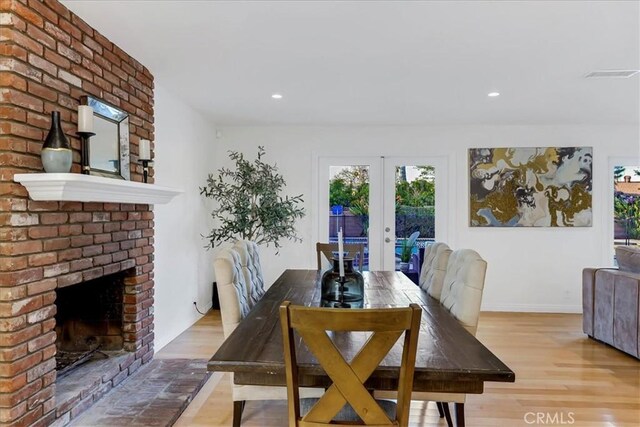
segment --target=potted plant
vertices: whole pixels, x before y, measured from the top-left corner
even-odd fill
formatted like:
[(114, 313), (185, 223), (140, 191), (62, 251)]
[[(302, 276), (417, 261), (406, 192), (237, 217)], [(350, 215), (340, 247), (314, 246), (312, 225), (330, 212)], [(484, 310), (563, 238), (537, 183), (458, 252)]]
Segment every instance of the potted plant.
[(209, 174), (206, 186), (200, 188), (201, 194), (215, 201), (217, 207), (213, 209), (212, 216), (218, 225), (206, 237), (209, 241), (208, 248), (212, 248), (223, 242), (238, 239), (252, 240), (258, 244), (274, 245), (276, 249), (281, 248), (280, 239), (302, 241), (296, 233), (295, 222), (305, 214), (303, 207), (299, 206), (303, 202), (302, 195), (292, 196), (281, 196), (282, 191), (286, 185), (283, 176), (277, 173), (277, 166), (268, 164), (261, 160), (265, 153), (264, 147), (259, 146), (257, 159), (250, 161), (245, 159), (242, 153), (230, 151), (229, 156), (235, 163), (235, 169), (221, 168), (216, 175)]
[(409, 271), (409, 262), (411, 258), (413, 250), (416, 244), (416, 241), (420, 234), (419, 232), (415, 232), (407, 238), (404, 238), (402, 242), (400, 254), (400, 270), (404, 272)]

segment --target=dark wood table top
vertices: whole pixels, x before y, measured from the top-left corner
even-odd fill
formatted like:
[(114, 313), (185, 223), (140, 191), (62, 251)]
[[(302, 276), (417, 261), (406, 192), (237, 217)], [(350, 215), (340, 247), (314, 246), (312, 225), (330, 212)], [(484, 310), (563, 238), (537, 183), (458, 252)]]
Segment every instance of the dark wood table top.
[[(408, 306), (411, 302), (419, 304), (423, 309), (414, 380), (414, 391), (482, 393), (484, 381), (515, 382), (515, 374), (477, 339), (463, 328), (440, 303), (418, 287), (401, 272), (364, 272), (365, 286), (364, 308)], [(234, 372), (234, 381), (238, 384), (263, 385), (286, 385), (284, 371), (283, 347), (278, 310), (282, 301), (288, 300), (295, 304), (314, 306), (320, 306), (320, 274), (315, 270), (286, 270), (221, 346), (208, 363), (208, 370)], [(402, 339), (396, 345), (367, 382), (369, 388), (381, 390), (393, 390), (397, 385), (393, 378), (397, 377), (400, 361)], [(304, 346), (298, 345), (297, 350), (300, 386), (327, 386), (329, 381), (322, 369)], [(356, 354), (369, 334), (365, 333), (346, 332), (333, 334), (336, 344), (347, 359)]]

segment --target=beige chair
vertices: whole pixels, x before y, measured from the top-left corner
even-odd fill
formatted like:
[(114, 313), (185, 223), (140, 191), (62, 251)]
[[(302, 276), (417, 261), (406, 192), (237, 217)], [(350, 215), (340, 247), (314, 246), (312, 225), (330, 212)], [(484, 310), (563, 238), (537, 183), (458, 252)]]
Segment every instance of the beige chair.
[[(221, 311), (223, 330), (225, 338), (229, 336), (241, 321), (249, 313), (251, 306), (247, 292), (249, 287), (246, 281), (240, 254), (235, 249), (220, 249), (214, 261), (214, 265)], [(233, 374), (231, 374), (232, 396), (234, 404), (233, 415), (233, 427), (239, 427), (241, 423), (242, 411), (247, 400), (287, 400), (287, 392), (286, 387), (235, 385), (233, 379)], [(322, 390), (314, 389), (304, 389), (300, 392), (307, 396), (314, 397), (322, 394)]]
[[(475, 336), (479, 317), (487, 264), (476, 251), (469, 249), (460, 249), (451, 253), (443, 283), (440, 301), (468, 332)], [(415, 392), (412, 396), (413, 400), (433, 401), (437, 402), (447, 420), (448, 426), (453, 426), (447, 402), (454, 402), (457, 427), (464, 427), (465, 423), (464, 416), (464, 403), (467, 395), (463, 393), (435, 393)], [(387, 392), (376, 391), (374, 396), (383, 398), (394, 397)]]
[(224, 334), (226, 339), (230, 335), (244, 317), (249, 313), (250, 309), (247, 296), (247, 287), (243, 273), (239, 254), (234, 249), (221, 249), (217, 254), (214, 261), (214, 267), (221, 310), (221, 314)]
[[(324, 243), (316, 242), (317, 262), (317, 270), (323, 270), (323, 258), (329, 261), (332, 266), (333, 252), (338, 252), (338, 243)], [(357, 259), (358, 268), (361, 273), (363, 271), (364, 257), (364, 244), (344, 244), (343, 246), (344, 252), (346, 252), (348, 257), (354, 258), (354, 262)]]
[(443, 285), (449, 259), (452, 252), (448, 245), (442, 242), (437, 242), (428, 246), (425, 250), (423, 263), (421, 269), (419, 281), (420, 287), (429, 293), (433, 297), (439, 300), (441, 295)]
[[(408, 426), (409, 413), (421, 312), (421, 308), (415, 304), (405, 308), (365, 309), (343, 309), (296, 306), (284, 301), (280, 308), (280, 315), (284, 348), (288, 396), (289, 427), (318, 427), (322, 425), (345, 426), (356, 425), (395, 426)], [(389, 401), (376, 401), (363, 385), (402, 335), (404, 335), (401, 366), (398, 378), (397, 405)], [(293, 337), (296, 332), (333, 382), (320, 399), (300, 399), (298, 391), (298, 367), (296, 357), (297, 337)], [(335, 346), (332, 338), (340, 334), (326, 333), (346, 331), (372, 332), (373, 333), (351, 361), (346, 360)]]
[(475, 336), (479, 317), (485, 279), (487, 264), (476, 251), (469, 249), (462, 249), (452, 252), (448, 264), (441, 295), (440, 301), (451, 313), (471, 334)]
[(241, 268), (247, 287), (247, 294), (249, 307), (252, 308), (261, 299), (265, 292), (264, 285), (264, 280), (258, 251), (258, 247), (255, 242), (247, 240), (239, 240), (234, 243), (233, 248), (240, 256)]

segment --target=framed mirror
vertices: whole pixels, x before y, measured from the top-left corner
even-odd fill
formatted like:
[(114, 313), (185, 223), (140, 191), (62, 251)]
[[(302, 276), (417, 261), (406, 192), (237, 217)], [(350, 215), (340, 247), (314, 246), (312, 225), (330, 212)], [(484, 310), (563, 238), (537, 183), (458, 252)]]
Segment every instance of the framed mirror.
[(89, 140), (89, 158), (90, 174), (128, 180), (130, 179), (130, 172), (129, 117), (127, 113), (111, 105), (90, 96), (84, 96), (80, 98), (81, 104), (92, 106), (94, 113), (94, 129), (95, 135)]

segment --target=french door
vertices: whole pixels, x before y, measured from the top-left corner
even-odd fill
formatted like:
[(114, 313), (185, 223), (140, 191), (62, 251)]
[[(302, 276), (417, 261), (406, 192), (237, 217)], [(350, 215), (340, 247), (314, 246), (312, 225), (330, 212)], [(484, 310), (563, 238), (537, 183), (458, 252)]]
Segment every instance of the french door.
[(365, 243), (364, 268), (370, 270), (396, 270), (402, 268), (414, 272), (419, 272), (420, 249), (435, 240), (447, 240), (447, 163), (446, 158), (436, 157), (318, 157), (318, 176), (317, 229), (318, 241), (337, 241), (337, 230), (342, 229), (347, 243)]

